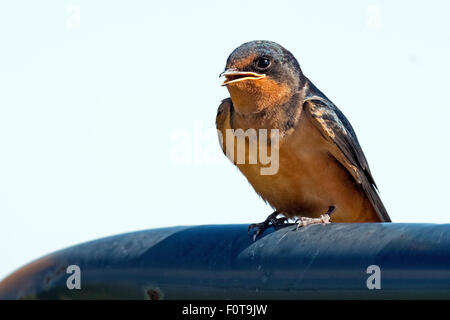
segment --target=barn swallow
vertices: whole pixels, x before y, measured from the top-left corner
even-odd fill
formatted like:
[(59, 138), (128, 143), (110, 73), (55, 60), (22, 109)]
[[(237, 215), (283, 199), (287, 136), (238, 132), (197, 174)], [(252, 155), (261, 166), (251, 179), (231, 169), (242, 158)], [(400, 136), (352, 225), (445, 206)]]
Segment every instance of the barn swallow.
[[(266, 165), (259, 160), (252, 162), (238, 163), (235, 158), (230, 158), (247, 179), (257, 193), (276, 210), (264, 222), (250, 225), (249, 231), (254, 228), (254, 239), (270, 226), (280, 227), (290, 219), (296, 218), (297, 227), (318, 223), (341, 222), (391, 222), (390, 218), (378, 194), (378, 190), (369, 168), (368, 163), (352, 127), (342, 112), (304, 75), (296, 58), (287, 50), (277, 43), (269, 41), (251, 41), (236, 48), (227, 59), (225, 70), (221, 74), (225, 79), (222, 85), (228, 89), (230, 97), (223, 100), (218, 109), (216, 124), (224, 153), (229, 156), (227, 139), (236, 139), (227, 135), (227, 130), (231, 132), (253, 130), (259, 134), (261, 129), (272, 131), (277, 130), (279, 139), (278, 148), (270, 150), (278, 152), (278, 171), (274, 174), (262, 175), (260, 169)], [(250, 139), (245, 139), (245, 144), (240, 146), (232, 145), (235, 152), (245, 152), (245, 159), (249, 158)]]

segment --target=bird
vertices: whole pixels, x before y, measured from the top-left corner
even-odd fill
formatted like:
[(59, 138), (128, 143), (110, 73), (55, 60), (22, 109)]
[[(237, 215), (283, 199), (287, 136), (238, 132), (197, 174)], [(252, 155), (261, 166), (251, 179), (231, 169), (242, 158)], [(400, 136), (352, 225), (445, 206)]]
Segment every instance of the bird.
[[(276, 42), (264, 40), (255, 40), (240, 45), (228, 57), (224, 71), (219, 76), (226, 78), (222, 84), (230, 94), (221, 102), (217, 112), (216, 125), (222, 150), (246, 178), (258, 195), (275, 210), (262, 223), (254, 223), (249, 226), (249, 231), (254, 230), (253, 236), (254, 240), (268, 228), (272, 226), (277, 229), (288, 223), (289, 219), (295, 219), (298, 228), (313, 224), (368, 222), (392, 222), (380, 198), (377, 187), (355, 132), (350, 123), (337, 106), (304, 75), (297, 60), (292, 53)], [(252, 151), (262, 151), (264, 146), (277, 162), (274, 172), (268, 174), (261, 171), (268, 166), (267, 162)], [(239, 133), (243, 138), (242, 143), (238, 143)], [(266, 138), (266, 147), (260, 143)], [(257, 147), (253, 148), (252, 143), (256, 143)]]

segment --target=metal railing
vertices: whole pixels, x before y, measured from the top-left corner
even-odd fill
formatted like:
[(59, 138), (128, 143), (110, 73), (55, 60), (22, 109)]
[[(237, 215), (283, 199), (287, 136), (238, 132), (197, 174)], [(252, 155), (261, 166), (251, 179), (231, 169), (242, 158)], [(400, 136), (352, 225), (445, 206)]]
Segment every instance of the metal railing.
[(269, 230), (254, 242), (247, 232), (247, 225), (211, 225), (163, 228), (118, 235), (82, 244), (48, 255), (25, 266), (0, 282), (0, 299), (317, 299), (363, 299), (450, 298), (450, 225), (386, 223), (336, 224), (314, 225), (297, 230), (291, 225), (277, 231)]

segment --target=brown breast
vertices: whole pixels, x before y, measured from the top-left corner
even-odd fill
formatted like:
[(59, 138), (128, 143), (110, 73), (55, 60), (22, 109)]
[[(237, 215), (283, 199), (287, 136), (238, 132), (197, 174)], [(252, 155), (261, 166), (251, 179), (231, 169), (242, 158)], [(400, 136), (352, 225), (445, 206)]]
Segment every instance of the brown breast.
[[(317, 217), (325, 213), (330, 206), (335, 206), (336, 209), (332, 216), (332, 222), (357, 222), (380, 221), (361, 188), (347, 171), (331, 154), (332, 149), (337, 147), (326, 141), (306, 116), (302, 115), (294, 128), (283, 134), (279, 142), (279, 148), (278, 171), (272, 175), (261, 175), (261, 168), (268, 167), (262, 164), (259, 158), (256, 164), (249, 164), (249, 139), (240, 146), (235, 139), (234, 154), (245, 152), (246, 163), (241, 164), (234, 162), (260, 196), (279, 212), (289, 217), (302, 216)], [(230, 115), (222, 116), (222, 125), (217, 127), (226, 135), (225, 130), (231, 126), (227, 125)], [(269, 145), (269, 153), (276, 150)]]

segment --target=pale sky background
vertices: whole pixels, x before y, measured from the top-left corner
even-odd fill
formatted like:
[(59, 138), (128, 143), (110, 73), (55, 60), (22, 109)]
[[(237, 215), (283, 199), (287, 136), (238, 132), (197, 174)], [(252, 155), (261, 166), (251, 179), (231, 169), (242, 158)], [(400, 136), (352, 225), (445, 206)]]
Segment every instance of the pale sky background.
[(147, 1), (2, 1), (0, 8), (0, 279), (19, 267), (43, 255), (62, 248), (109, 235), (164, 226), (210, 224), (246, 223), (262, 221), (272, 211), (255, 193), (244, 177), (224, 157), (218, 144), (214, 125), (217, 106), (228, 94), (218, 78), (231, 51), (244, 42), (257, 39), (273, 40), (283, 45), (297, 57), (304, 72), (346, 115), (354, 127), (380, 190), (382, 198), (394, 222), (449, 222), (449, 135), (450, 104), (448, 99), (450, 64), (450, 2), (444, 1), (196, 1), (165, 2)]

